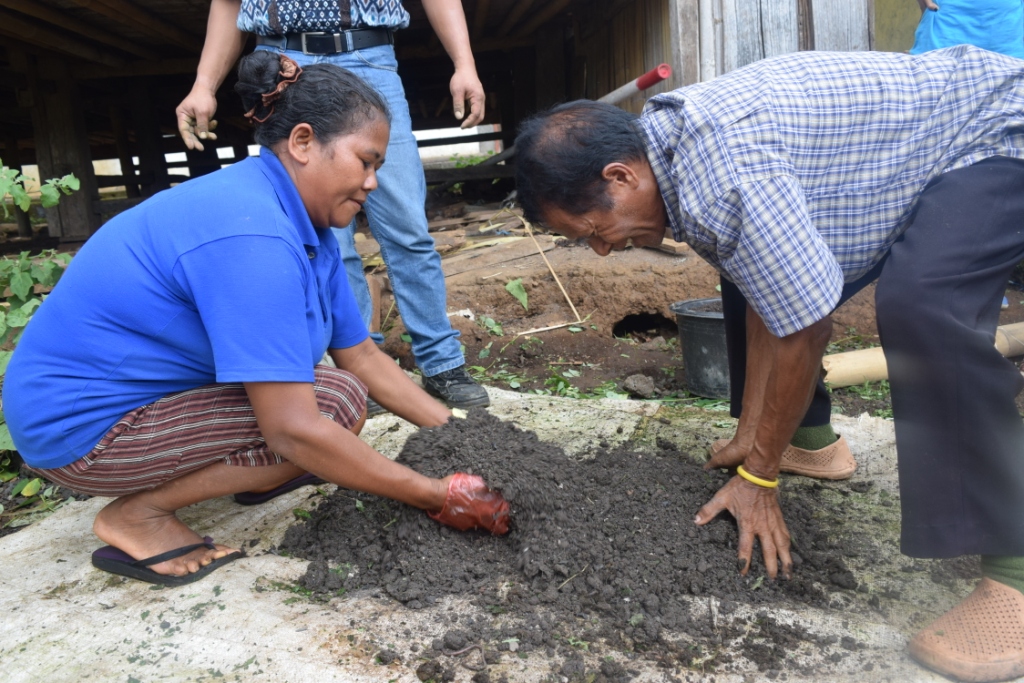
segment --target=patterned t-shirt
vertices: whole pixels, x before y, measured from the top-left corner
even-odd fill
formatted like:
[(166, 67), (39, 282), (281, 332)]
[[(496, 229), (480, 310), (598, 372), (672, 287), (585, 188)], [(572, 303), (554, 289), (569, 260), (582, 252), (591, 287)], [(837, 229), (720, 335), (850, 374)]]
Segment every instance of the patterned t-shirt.
[(399, 0), (242, 0), (237, 25), (239, 29), (259, 35), (282, 35), (290, 33), (322, 31), (333, 32), (342, 29), (364, 27), (384, 27), (399, 29), (408, 27), (410, 16)]

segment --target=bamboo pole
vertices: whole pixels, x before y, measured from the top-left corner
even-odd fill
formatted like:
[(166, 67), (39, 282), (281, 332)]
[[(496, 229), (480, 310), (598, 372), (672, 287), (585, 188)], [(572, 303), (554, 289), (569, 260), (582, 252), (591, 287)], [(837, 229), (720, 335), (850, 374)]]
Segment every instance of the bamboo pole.
[[(824, 356), (823, 362), (826, 373), (824, 380), (830, 387), (837, 388), (851, 386), (888, 379), (887, 365), (881, 348), (878, 347)], [(998, 327), (995, 336), (995, 346), (1003, 356), (1012, 357), (1024, 355), (1024, 323), (1016, 323)]]

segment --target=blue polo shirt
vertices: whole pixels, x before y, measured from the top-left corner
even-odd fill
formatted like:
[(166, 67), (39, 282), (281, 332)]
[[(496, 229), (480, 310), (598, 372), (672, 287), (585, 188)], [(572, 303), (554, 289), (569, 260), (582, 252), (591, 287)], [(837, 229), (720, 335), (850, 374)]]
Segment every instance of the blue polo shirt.
[(40, 468), (57, 468), (85, 456), (124, 414), (166, 395), (214, 383), (259, 382), (313, 382), (313, 368), (328, 348), (348, 348), (369, 336), (349, 287), (336, 240), (329, 229), (314, 229), (293, 182), (272, 152), (264, 147), (259, 158), (251, 158), (159, 194), (106, 223), (77, 253), (58, 285), (38, 309), (9, 362), (3, 389), (3, 410), (17, 449), (29, 465)]

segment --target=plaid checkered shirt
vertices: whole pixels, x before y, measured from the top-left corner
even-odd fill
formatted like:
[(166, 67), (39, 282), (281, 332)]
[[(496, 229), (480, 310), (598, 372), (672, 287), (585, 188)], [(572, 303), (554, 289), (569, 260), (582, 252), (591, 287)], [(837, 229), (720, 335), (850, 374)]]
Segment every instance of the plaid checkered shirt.
[(884, 256), (909, 223), (916, 200), (929, 181), (943, 173), (1000, 155), (1024, 160), (1024, 62), (964, 45), (914, 56), (874, 52), (852, 53), (801, 52), (761, 61), (711, 81), (656, 96), (646, 106), (639, 122), (675, 240), (684, 241), (738, 287), (774, 335), (781, 337), (800, 330), (827, 316), (837, 304), (844, 284), (863, 275)]
[(260, 35), (273, 36), (302, 32), (333, 32), (350, 28), (374, 27), (407, 28), (411, 17), (399, 0), (242, 0), (237, 25), (240, 30)]

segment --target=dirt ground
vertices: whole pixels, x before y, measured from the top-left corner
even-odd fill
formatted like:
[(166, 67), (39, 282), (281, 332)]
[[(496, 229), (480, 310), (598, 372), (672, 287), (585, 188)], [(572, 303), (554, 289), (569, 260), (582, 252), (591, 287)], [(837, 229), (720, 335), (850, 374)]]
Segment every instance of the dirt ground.
[[(375, 656), (379, 662), (415, 668), (420, 681), (454, 680), (458, 669), (474, 670), (473, 683), (489, 682), (488, 667), (536, 652), (552, 661), (551, 681), (631, 681), (637, 674), (629, 662), (655, 664), (669, 681), (696, 680), (700, 674), (758, 672), (758, 680), (823, 675), (822, 660), (842, 672), (883, 670), (890, 666), (854, 631), (839, 638), (779, 619), (779, 608), (814, 609), (860, 615), (884, 614), (918, 577), (954, 590), (980, 576), (976, 560), (913, 561), (881, 569), (894, 550), (871, 527), (893, 528), (899, 515), (888, 492), (868, 481), (792, 483), (782, 491), (781, 503), (794, 541), (794, 574), (791, 580), (770, 580), (758, 555), (745, 578), (736, 571), (737, 526), (727, 514), (698, 529), (689, 518), (729, 478), (725, 473), (702, 471), (703, 454), (663, 432), (653, 452), (595, 443), (593, 450), (571, 459), (561, 448), (478, 409), (463, 420), (412, 434), (397, 459), (435, 477), (454, 470), (475, 471), (504, 492), (512, 506), (512, 526), (508, 536), (456, 532), (432, 522), (416, 509), (365, 494), (338, 489), (286, 533), (278, 551), (311, 561), (299, 584), (324, 602), (350, 594), (382, 594), (416, 611), (440, 605), (453, 596), (470, 599), (473, 610), (443, 619), (443, 635), (431, 639), (411, 629), (397, 634)], [(857, 533), (837, 534), (839, 521), (861, 518), (865, 523)], [(714, 604), (711, 613), (695, 607)]]
[[(717, 296), (718, 274), (692, 251), (678, 256), (650, 249), (631, 249), (602, 258), (584, 245), (556, 237), (546, 255), (583, 322), (553, 330), (517, 336), (524, 332), (577, 320), (545, 261), (532, 249), (515, 259), (472, 267), (444, 268), (456, 272), (446, 278), (452, 326), (460, 331), (467, 361), (480, 381), (515, 391), (603, 397), (618, 393), (641, 399), (657, 399), (715, 407), (712, 402), (688, 395), (675, 315), (668, 309), (673, 302)], [(874, 314), (874, 288), (872, 284), (837, 310), (828, 354), (879, 345)], [(892, 416), (886, 385), (838, 390), (833, 391), (834, 411), (850, 415)], [(386, 335), (385, 350), (411, 371), (414, 367), (410, 345), (401, 339), (405, 332), (389, 294), (385, 294), (382, 311), (391, 313), (382, 328)], [(1024, 293), (1014, 282), (1006, 292), (1010, 307), (1001, 313), (1000, 324), (1024, 321)], [(527, 310), (506, 289), (506, 282), (520, 278), (529, 301)], [(627, 379), (639, 375), (651, 380), (627, 383)], [(482, 318), (491, 318), (500, 328), (487, 325)]]

